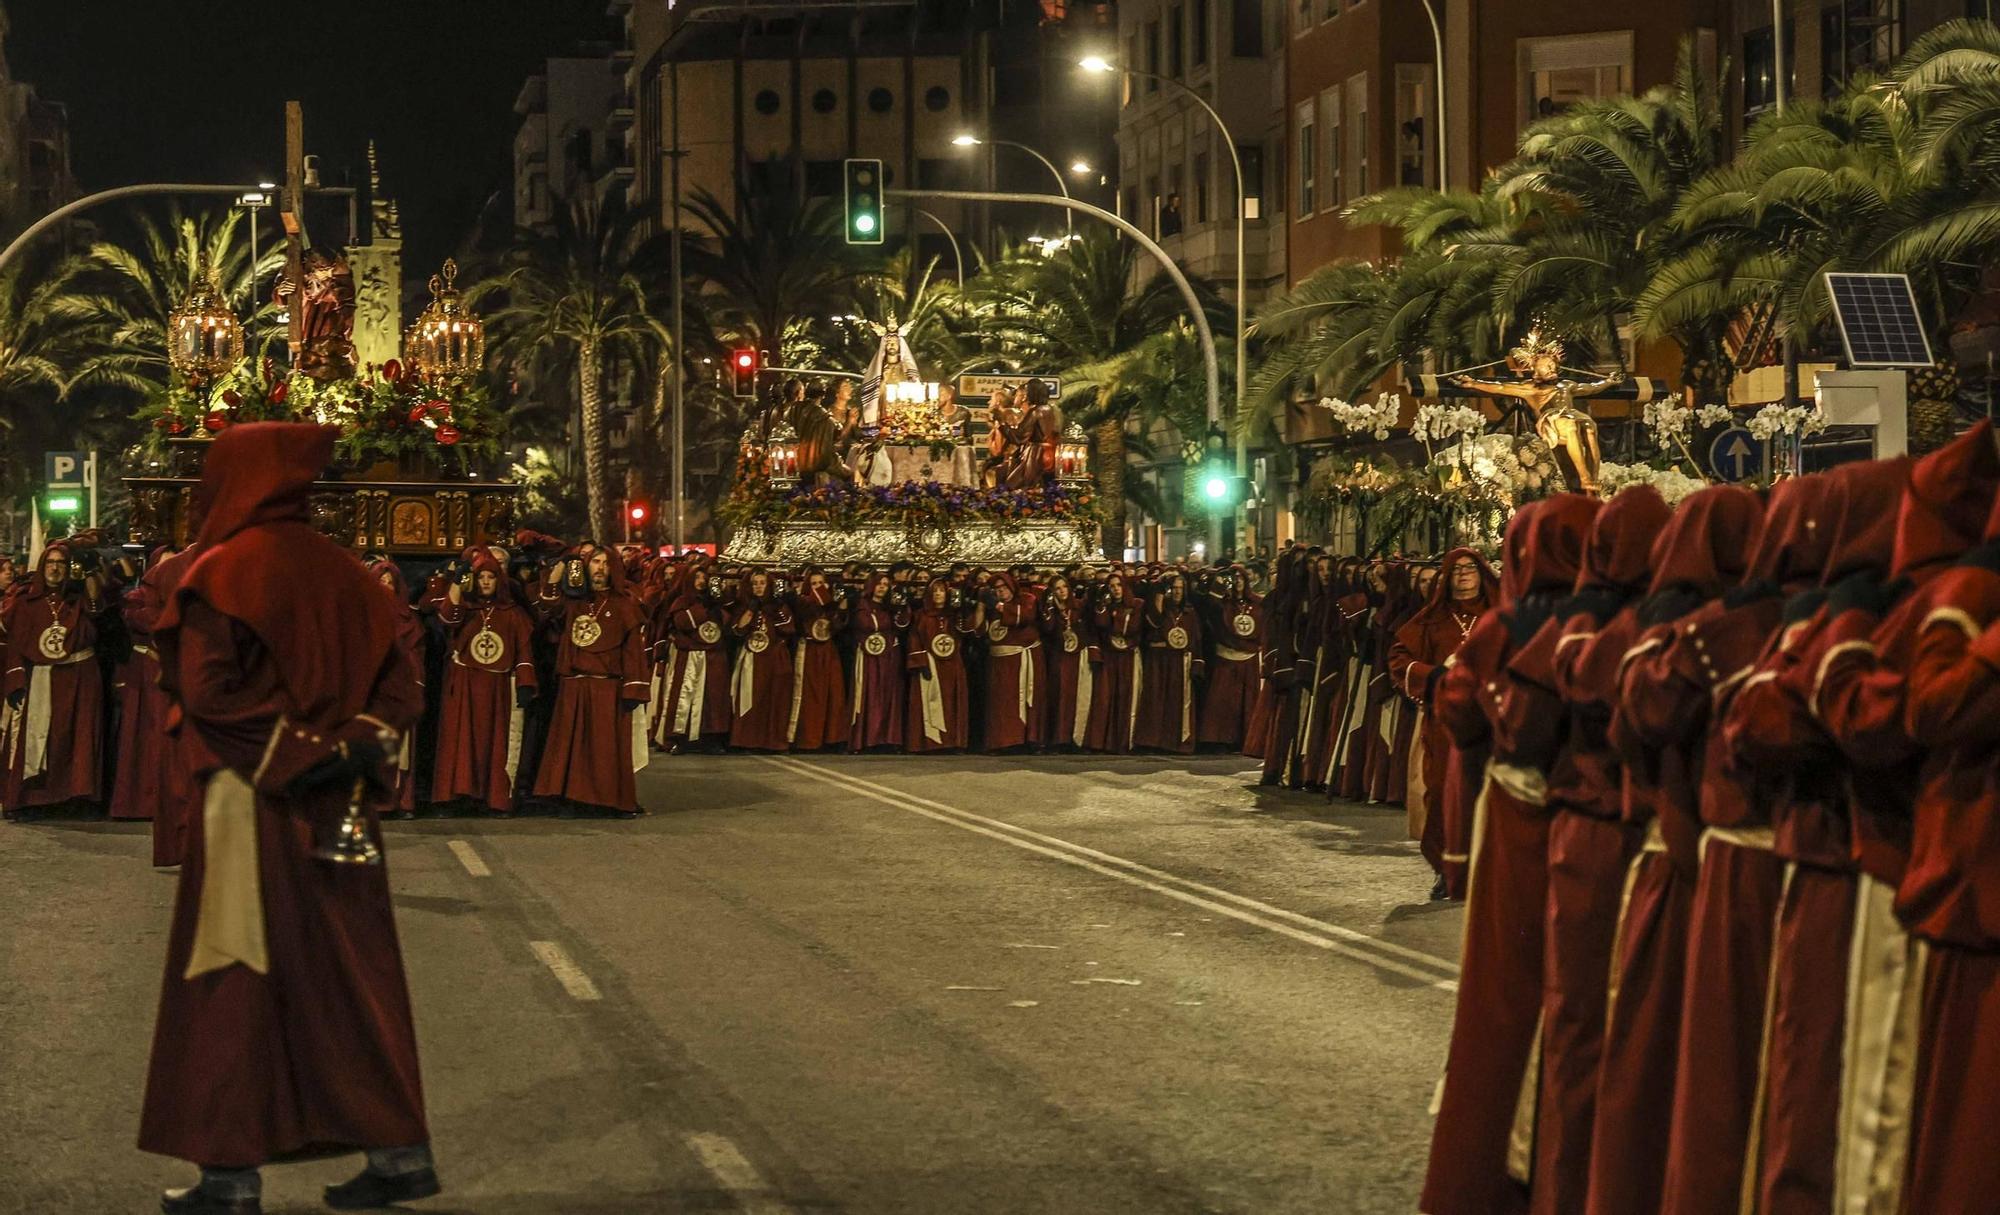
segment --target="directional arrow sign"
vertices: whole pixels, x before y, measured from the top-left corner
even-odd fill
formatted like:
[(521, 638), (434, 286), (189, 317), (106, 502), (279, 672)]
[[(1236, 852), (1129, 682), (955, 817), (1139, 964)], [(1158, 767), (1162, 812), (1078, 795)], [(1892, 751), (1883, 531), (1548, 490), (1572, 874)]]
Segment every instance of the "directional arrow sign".
[(1714, 473), (1725, 481), (1740, 482), (1757, 475), (1763, 468), (1765, 456), (1764, 447), (1748, 430), (1740, 427), (1731, 427), (1721, 431), (1712, 440), (1709, 447), (1709, 463)]

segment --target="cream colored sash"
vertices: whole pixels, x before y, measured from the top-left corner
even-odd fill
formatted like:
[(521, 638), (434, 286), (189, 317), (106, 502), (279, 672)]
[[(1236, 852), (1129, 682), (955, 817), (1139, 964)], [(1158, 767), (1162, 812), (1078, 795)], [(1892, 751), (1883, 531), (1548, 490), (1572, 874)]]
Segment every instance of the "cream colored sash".
[(1072, 741), (1074, 746), (1083, 747), (1086, 743), (1092, 695), (1094, 689), (1092, 668), (1087, 653), (1080, 648), (1075, 655), (1077, 662), (1076, 691), (1072, 725)]
[(798, 720), (801, 712), (805, 674), (807, 643), (802, 639), (794, 649), (794, 676), (787, 731), (787, 743), (795, 742)]
[(858, 723), (861, 719), (863, 708), (863, 699), (866, 685), (865, 672), (865, 656), (861, 647), (857, 646), (853, 656), (853, 675), (852, 680), (853, 690), (851, 712), (851, 723)]
[(1915, 1082), (1916, 1048), (1928, 951), (1924, 942), (1908, 936), (1894, 914), (1895, 888), (1863, 874), (1859, 879), (1850, 958), (1833, 1215), (1895, 1215), (1900, 1210)]
[(732, 686), (732, 696), (735, 715), (740, 718), (751, 712), (754, 706), (754, 656), (746, 646), (737, 657)]
[(1129, 748), (1136, 731), (1136, 718), (1142, 696), (1144, 661), (1139, 652), (1133, 650), (1130, 665), (1132, 676), (1132, 692), (1128, 715), (1128, 733), (1126, 741)]
[(1181, 723), (1180, 741), (1187, 742), (1193, 735), (1193, 705), (1194, 701), (1192, 685), (1192, 656), (1183, 652), (1180, 660), (1182, 671)]
[(671, 726), (673, 732), (693, 742), (700, 737), (705, 706), (705, 688), (709, 651), (691, 650), (684, 654), (686, 665), (682, 673), (679, 693), (673, 708)]
[(1545, 775), (1538, 770), (1509, 764), (1495, 760), (1490, 763), (1489, 771), (1495, 783), (1519, 802), (1532, 806), (1545, 806), (1547, 799), (1547, 783)]
[(1427, 790), (1424, 770), (1425, 762), (1425, 709), (1418, 707), (1406, 767), (1405, 799), (1407, 832), (1412, 840), (1422, 840), (1428, 815)]
[(1017, 712), (1019, 720), (1025, 725), (1035, 701), (1035, 646), (996, 645), (989, 650), (992, 657), (999, 658), (1016, 657), (1020, 659), (1017, 683)]
[(517, 780), (524, 729), (524, 713), (519, 704), (517, 679), (510, 674), (508, 681), (509, 713), (509, 728), (505, 772), (508, 779), (511, 793)]
[(45, 771), (52, 707), (52, 670), (54, 666), (67, 666), (94, 659), (94, 650), (87, 649), (66, 657), (52, 664), (37, 663), (30, 666), (28, 691), (25, 708), (25, 745), (23, 779), (38, 778)]
[(650, 764), (649, 721), (648, 705), (642, 703), (631, 711), (631, 721), (632, 771), (636, 773), (645, 769)]
[(268, 974), (269, 966), (261, 890), (256, 802), (253, 787), (234, 771), (225, 767), (210, 777), (203, 803), (203, 837), (204, 867), (193, 943), (183, 979), (190, 979), (240, 963), (259, 974)]
[(924, 680), (920, 675), (924, 735), (931, 743), (941, 743), (945, 737), (947, 726), (946, 717), (935, 656), (926, 654), (930, 677)]

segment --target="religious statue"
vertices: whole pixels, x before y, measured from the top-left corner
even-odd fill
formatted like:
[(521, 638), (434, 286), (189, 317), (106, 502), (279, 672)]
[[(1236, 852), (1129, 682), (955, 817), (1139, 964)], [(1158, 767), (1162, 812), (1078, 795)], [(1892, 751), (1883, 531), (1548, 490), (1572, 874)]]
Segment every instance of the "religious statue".
[(356, 295), (353, 277), (345, 258), (338, 253), (315, 246), (304, 253), (301, 259), (304, 282), (304, 292), (297, 292), (289, 276), (280, 276), (274, 294), (278, 303), (302, 310), (299, 348), (293, 352), (295, 369), (319, 381), (349, 379), (355, 375), (355, 350), (352, 338)]
[(1586, 411), (1575, 404), (1575, 399), (1600, 394), (1623, 383), (1619, 377), (1576, 381), (1563, 377), (1561, 341), (1544, 337), (1536, 325), (1505, 360), (1507, 368), (1526, 379), (1484, 379), (1462, 374), (1447, 377), (1451, 383), (1486, 394), (1516, 398), (1526, 403), (1536, 416), (1536, 432), (1553, 454), (1571, 492), (1595, 495), (1599, 492), (1600, 451), (1595, 422)]

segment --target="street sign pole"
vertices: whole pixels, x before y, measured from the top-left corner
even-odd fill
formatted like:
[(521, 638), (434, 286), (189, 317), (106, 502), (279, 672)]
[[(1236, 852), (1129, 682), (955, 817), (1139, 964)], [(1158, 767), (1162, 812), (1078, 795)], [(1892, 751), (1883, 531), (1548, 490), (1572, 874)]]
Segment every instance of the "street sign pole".
[(98, 461), (98, 454), (93, 450), (87, 457), (84, 470), (85, 483), (88, 493), (90, 526), (95, 529), (99, 524)]

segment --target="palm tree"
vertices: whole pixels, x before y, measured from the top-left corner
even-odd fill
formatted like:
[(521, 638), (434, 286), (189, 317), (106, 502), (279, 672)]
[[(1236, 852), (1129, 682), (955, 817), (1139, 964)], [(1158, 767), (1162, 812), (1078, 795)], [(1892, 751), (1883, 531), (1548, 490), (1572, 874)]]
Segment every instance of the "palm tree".
[(560, 208), (548, 230), (522, 229), (501, 258), (498, 274), (475, 287), (471, 298), (490, 301), (496, 362), (531, 375), (554, 364), (573, 368), (579, 411), (589, 523), (594, 536), (611, 536), (608, 438), (604, 397), (607, 376), (615, 367), (628, 372), (660, 354), (666, 334), (654, 310), (656, 294), (646, 275), (656, 259), (656, 249), (642, 241), (642, 219), (616, 196), (601, 206), (587, 196)]
[(985, 267), (968, 290), (982, 318), (985, 342), (1002, 363), (1024, 373), (1055, 373), (1065, 378), (1065, 408), (1095, 418), (1096, 478), (1105, 516), (1107, 552), (1122, 544), (1125, 527), (1126, 406), (1132, 398), (1111, 388), (1114, 378), (1102, 374), (1106, 364), (1132, 351), (1185, 315), (1185, 304), (1165, 274), (1150, 275), (1135, 292), (1127, 289), (1138, 275), (1138, 247), (1112, 233), (1091, 230), (1050, 256), (1036, 250), (1010, 250)]
[[(741, 211), (732, 209), (707, 190), (697, 190), (686, 204), (691, 216), (710, 235), (689, 241), (683, 255), (687, 276), (701, 285), (696, 295), (716, 332), (726, 340), (752, 344), (790, 365), (794, 353), (810, 355), (813, 346), (825, 346), (833, 316), (852, 311), (854, 290), (871, 258), (846, 242), (837, 210), (827, 199), (808, 199), (790, 188), (756, 190), (740, 179), (736, 189)], [(804, 351), (787, 348), (804, 343)]]

